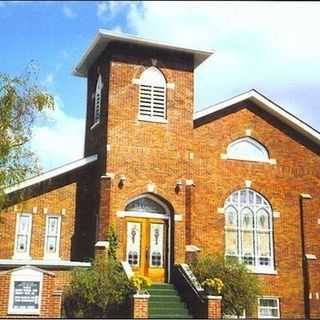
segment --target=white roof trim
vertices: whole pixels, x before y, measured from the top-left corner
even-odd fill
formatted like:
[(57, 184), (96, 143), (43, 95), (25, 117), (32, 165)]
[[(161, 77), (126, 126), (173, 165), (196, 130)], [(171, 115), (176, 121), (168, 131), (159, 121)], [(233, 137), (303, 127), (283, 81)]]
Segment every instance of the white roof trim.
[(287, 111), (264, 96), (255, 90), (251, 90), (232, 98), (212, 106), (201, 111), (196, 112), (193, 117), (193, 120), (197, 120), (201, 118), (219, 111), (246, 100), (250, 100), (256, 104), (264, 110), (278, 118), (291, 127), (307, 137), (311, 140), (317, 144), (320, 144), (320, 132), (319, 132), (295, 116)]
[(51, 268), (55, 267), (54, 268), (58, 267), (63, 268), (84, 267), (90, 267), (92, 263), (86, 262), (71, 261), (65, 260), (41, 260), (19, 259), (0, 259), (0, 268), (2, 267), (6, 267), (23, 266), (21, 267), (30, 266), (37, 266)]
[(42, 174), (26, 180), (16, 185), (4, 189), (4, 193), (7, 194), (20, 190), (25, 188), (52, 178), (81, 167), (93, 162), (97, 160), (98, 156), (96, 154), (70, 163), (58, 168), (52, 170)]
[(151, 47), (155, 47), (165, 49), (182, 52), (189, 53), (194, 55), (194, 60), (195, 68), (199, 65), (214, 53), (214, 51), (187, 48), (171, 44), (166, 42), (162, 42), (146, 39), (128, 34), (124, 33), (118, 33), (103, 29), (99, 29), (94, 40), (82, 56), (79, 63), (75, 66), (72, 73), (77, 76), (83, 77), (87, 77), (87, 72), (90, 67), (95, 60), (102, 52), (108, 45), (112, 41), (116, 41), (129, 43)]

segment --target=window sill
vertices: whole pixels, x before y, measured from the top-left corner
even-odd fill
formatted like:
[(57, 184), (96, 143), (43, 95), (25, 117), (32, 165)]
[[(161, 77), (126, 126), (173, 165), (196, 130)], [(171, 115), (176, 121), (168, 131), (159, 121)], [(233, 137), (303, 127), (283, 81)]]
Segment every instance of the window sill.
[(45, 256), (44, 255), (43, 260), (50, 261), (61, 261), (61, 258), (58, 256)]
[(226, 154), (221, 154), (221, 159), (224, 160), (231, 160), (244, 161), (256, 163), (262, 163), (267, 164), (276, 165), (276, 159), (261, 160), (249, 159), (237, 157), (231, 157)]
[(16, 254), (10, 259), (15, 260), (32, 260), (31, 256), (27, 254), (28, 255), (24, 254)]
[(268, 270), (264, 269), (260, 269), (252, 268), (248, 267), (248, 268), (250, 272), (251, 273), (255, 274), (268, 275), (276, 275), (278, 274), (277, 270), (271, 270), (273, 269)]
[(167, 124), (169, 120), (160, 118), (149, 117), (139, 116), (138, 119), (140, 121), (152, 122), (156, 123), (160, 123)]
[(30, 316), (34, 315), (39, 316), (40, 314), (40, 310), (35, 311), (21, 310), (10, 310), (8, 313), (9, 317), (11, 315), (18, 315), (22, 316), (23, 315)]
[(100, 121), (99, 121), (95, 123), (90, 127), (90, 130), (92, 130), (97, 127), (100, 123)]

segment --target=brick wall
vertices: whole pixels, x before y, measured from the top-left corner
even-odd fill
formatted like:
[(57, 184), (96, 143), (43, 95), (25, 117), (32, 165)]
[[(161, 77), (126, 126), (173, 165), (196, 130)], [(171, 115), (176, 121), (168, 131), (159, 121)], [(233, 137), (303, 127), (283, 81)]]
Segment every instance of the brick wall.
[(210, 296), (208, 297), (207, 298), (207, 318), (210, 319), (221, 319), (221, 297), (214, 297)]
[(46, 216), (52, 214), (61, 216), (61, 230), (60, 249), (59, 251), (61, 260), (70, 260), (71, 252), (71, 244), (74, 233), (75, 219), (75, 203), (76, 185), (73, 183), (57, 189), (29, 199), (6, 208), (1, 213), (0, 236), (0, 240), (3, 245), (1, 246), (0, 259), (10, 259), (14, 254), (15, 237), (16, 227), (16, 218), (19, 213), (32, 213), (32, 233), (30, 247), (30, 256), (34, 259), (43, 259), (44, 252), (46, 225)]
[(133, 319), (148, 319), (149, 317), (149, 297), (140, 296), (138, 295), (134, 295), (133, 298)]

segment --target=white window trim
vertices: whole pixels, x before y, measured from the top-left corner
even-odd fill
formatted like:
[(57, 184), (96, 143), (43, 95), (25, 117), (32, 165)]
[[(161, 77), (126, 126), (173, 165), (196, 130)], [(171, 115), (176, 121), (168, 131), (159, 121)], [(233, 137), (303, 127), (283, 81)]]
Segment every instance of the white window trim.
[[(146, 69), (141, 75), (139, 81), (139, 99), (138, 116), (138, 120), (143, 121), (155, 122), (162, 123), (167, 123), (167, 83), (165, 78), (163, 74), (159, 68), (153, 66)], [(155, 93), (154, 91), (158, 91), (161, 87), (163, 90), (163, 116), (159, 117), (155, 115), (156, 111), (160, 107), (155, 102), (159, 93)], [(150, 103), (150, 111), (151, 115), (145, 115), (141, 114), (142, 109), (148, 108), (146, 104), (141, 102), (141, 98), (146, 98), (145, 87), (148, 87), (150, 91), (150, 97), (149, 95)]]
[[(280, 311), (280, 304), (279, 297), (268, 296), (265, 296), (258, 298), (258, 317), (260, 319), (279, 319), (281, 318)], [(277, 307), (276, 307), (278, 311), (278, 315), (277, 317), (267, 316), (262, 316), (260, 313), (260, 300), (276, 300), (277, 302)], [(272, 307), (270, 308), (274, 309), (276, 308)], [(267, 308), (269, 307), (265, 307), (263, 308)]]
[[(32, 270), (24, 269), (26, 270), (15, 271), (11, 273), (10, 285), (9, 298), (8, 312), (9, 314), (20, 315), (40, 315), (41, 305), (42, 300), (43, 274), (42, 272)], [(14, 292), (14, 283), (17, 281), (36, 281), (40, 283), (39, 286), (39, 298), (38, 309), (28, 310), (23, 310), (15, 309), (13, 308)]]
[[(13, 259), (31, 259), (30, 252), (31, 241), (32, 233), (32, 214), (30, 213), (18, 213), (16, 217), (16, 229), (15, 233), (14, 250), (14, 254), (12, 258)], [(17, 252), (17, 246), (18, 234), (20, 218), (23, 215), (30, 217), (30, 220), (28, 234), (27, 248), (26, 252), (22, 253), (23, 252)]]
[[(60, 215), (52, 214), (48, 214), (46, 217), (46, 227), (45, 234), (44, 253), (44, 259), (61, 259), (59, 258), (60, 254), (60, 246), (61, 228), (61, 217)], [(47, 247), (48, 229), (48, 225), (49, 219), (50, 217), (54, 217), (58, 218), (58, 225), (57, 244), (57, 248), (56, 253), (52, 254), (51, 252), (51, 254), (47, 252)]]
[[(251, 162), (255, 162), (262, 163), (276, 164), (276, 160), (274, 159), (270, 159), (269, 157), (269, 153), (265, 146), (258, 141), (248, 136), (247, 136), (235, 140), (228, 145), (226, 153), (221, 154), (221, 159), (228, 160), (253, 161)], [(262, 151), (265, 157), (265, 159), (256, 159), (252, 157), (245, 157), (231, 155), (230, 152), (231, 147), (239, 143), (244, 142), (246, 141), (252, 144), (257, 148)]]
[[(93, 123), (91, 127), (90, 126), (90, 130), (94, 129), (100, 122), (101, 113), (102, 97), (102, 91), (103, 85), (102, 78), (101, 74), (99, 74), (97, 79), (94, 96), (94, 104)], [(99, 103), (97, 106), (97, 97), (99, 94)], [(99, 108), (99, 113), (98, 111)]]
[(90, 127), (90, 130), (92, 130), (100, 124), (100, 120), (96, 122)]
[(118, 211), (117, 213), (117, 217), (121, 218), (128, 217), (132, 217), (147, 218), (162, 219), (167, 220), (169, 219), (169, 215), (165, 214), (152, 213), (137, 211)]
[(276, 159), (269, 158), (268, 160), (264, 160), (250, 159), (243, 157), (238, 157), (230, 156), (226, 153), (222, 153), (220, 158), (223, 160), (233, 160), (246, 161), (260, 163), (264, 163), (274, 165), (278, 164)]
[(160, 123), (167, 124), (168, 122), (168, 120), (166, 118), (152, 117), (138, 115), (138, 120), (141, 121), (149, 122)]

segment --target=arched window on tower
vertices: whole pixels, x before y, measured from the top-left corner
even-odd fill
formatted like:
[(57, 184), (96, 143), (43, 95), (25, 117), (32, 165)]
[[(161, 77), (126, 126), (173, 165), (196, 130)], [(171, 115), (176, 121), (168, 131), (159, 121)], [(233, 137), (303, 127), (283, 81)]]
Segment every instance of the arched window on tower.
[(225, 214), (225, 255), (236, 257), (241, 261), (247, 265), (255, 272), (274, 271), (273, 237), (272, 222), (272, 210), (268, 201), (258, 193), (250, 189), (242, 189), (231, 194), (225, 202), (224, 212)]
[(227, 158), (229, 159), (244, 160), (253, 161), (266, 162), (270, 162), (269, 155), (267, 150), (261, 143), (254, 139), (250, 137), (243, 137), (232, 142), (227, 148)]
[(94, 108), (93, 125), (97, 124), (100, 122), (101, 104), (102, 89), (103, 87), (102, 79), (101, 75), (99, 75), (97, 80), (95, 93)]
[(160, 70), (153, 66), (145, 70), (142, 74), (139, 81), (139, 120), (160, 121), (166, 120), (166, 80), (164, 76)]

